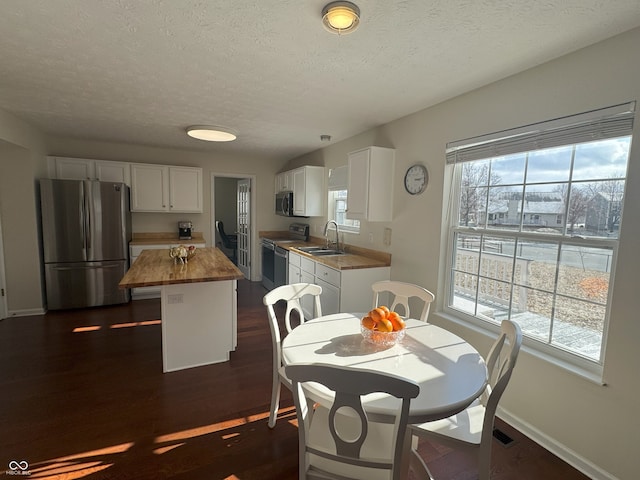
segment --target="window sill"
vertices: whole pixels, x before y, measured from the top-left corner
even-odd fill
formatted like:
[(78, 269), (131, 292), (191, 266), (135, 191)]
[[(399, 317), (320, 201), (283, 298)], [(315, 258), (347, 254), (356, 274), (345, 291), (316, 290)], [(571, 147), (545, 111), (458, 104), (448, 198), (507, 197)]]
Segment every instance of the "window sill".
[[(603, 367), (587, 360), (581, 361), (580, 357), (575, 356), (545, 345), (541, 345), (534, 340), (524, 336), (521, 350), (532, 356), (597, 385), (603, 386), (607, 385), (603, 377)], [(433, 314), (447, 322), (450, 322), (461, 327), (492, 339), (496, 338), (499, 332), (499, 326), (479, 321), (468, 321), (448, 311), (440, 311)], [(547, 350), (557, 350), (557, 354), (550, 354)], [(575, 361), (568, 361), (565, 357), (575, 357)], [(539, 348), (540, 346), (547, 347), (546, 349)]]

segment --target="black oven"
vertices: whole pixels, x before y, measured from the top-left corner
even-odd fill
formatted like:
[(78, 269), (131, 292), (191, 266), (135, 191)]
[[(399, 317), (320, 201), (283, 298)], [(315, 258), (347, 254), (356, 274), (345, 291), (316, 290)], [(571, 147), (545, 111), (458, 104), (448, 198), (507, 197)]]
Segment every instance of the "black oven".
[(277, 215), (288, 216), (294, 216), (293, 211), (293, 205), (294, 207), (293, 198), (293, 192), (289, 191), (284, 191), (276, 194), (275, 201), (275, 212)]

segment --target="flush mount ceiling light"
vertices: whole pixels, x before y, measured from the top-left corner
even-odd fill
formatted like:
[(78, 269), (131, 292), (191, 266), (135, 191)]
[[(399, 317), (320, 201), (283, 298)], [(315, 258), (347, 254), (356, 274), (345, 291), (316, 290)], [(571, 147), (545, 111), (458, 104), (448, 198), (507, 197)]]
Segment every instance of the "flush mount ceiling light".
[(237, 137), (237, 132), (228, 128), (216, 126), (197, 125), (195, 126), (191, 126), (187, 128), (187, 134), (192, 137), (200, 140), (216, 142), (226, 142), (235, 140)]
[(351, 33), (356, 29), (359, 23), (360, 11), (356, 5), (347, 1), (336, 1), (328, 4), (323, 8), (322, 13), (323, 24), (328, 31), (340, 35)]

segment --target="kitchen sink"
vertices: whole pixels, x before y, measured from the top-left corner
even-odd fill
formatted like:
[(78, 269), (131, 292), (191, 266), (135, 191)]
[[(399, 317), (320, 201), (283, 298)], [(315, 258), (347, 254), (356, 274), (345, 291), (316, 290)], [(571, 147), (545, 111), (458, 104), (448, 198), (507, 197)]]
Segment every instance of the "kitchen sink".
[(345, 253), (341, 251), (333, 249), (321, 249), (317, 250), (314, 250), (310, 252), (307, 253), (309, 253), (313, 256), (320, 256), (337, 255), (341, 255)]
[(297, 249), (305, 253), (307, 253), (313, 256), (341, 255), (346, 253), (335, 249), (329, 249), (319, 246), (311, 246), (309, 247), (297, 247)]

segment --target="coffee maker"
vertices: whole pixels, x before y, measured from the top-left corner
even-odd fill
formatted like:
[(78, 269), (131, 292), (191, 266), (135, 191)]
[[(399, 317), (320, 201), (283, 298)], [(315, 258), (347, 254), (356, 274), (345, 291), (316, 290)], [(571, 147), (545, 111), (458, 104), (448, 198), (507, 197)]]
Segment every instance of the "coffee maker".
[(179, 238), (179, 239), (184, 240), (188, 240), (192, 239), (192, 222), (186, 221), (180, 221), (182, 222), (178, 222)]

